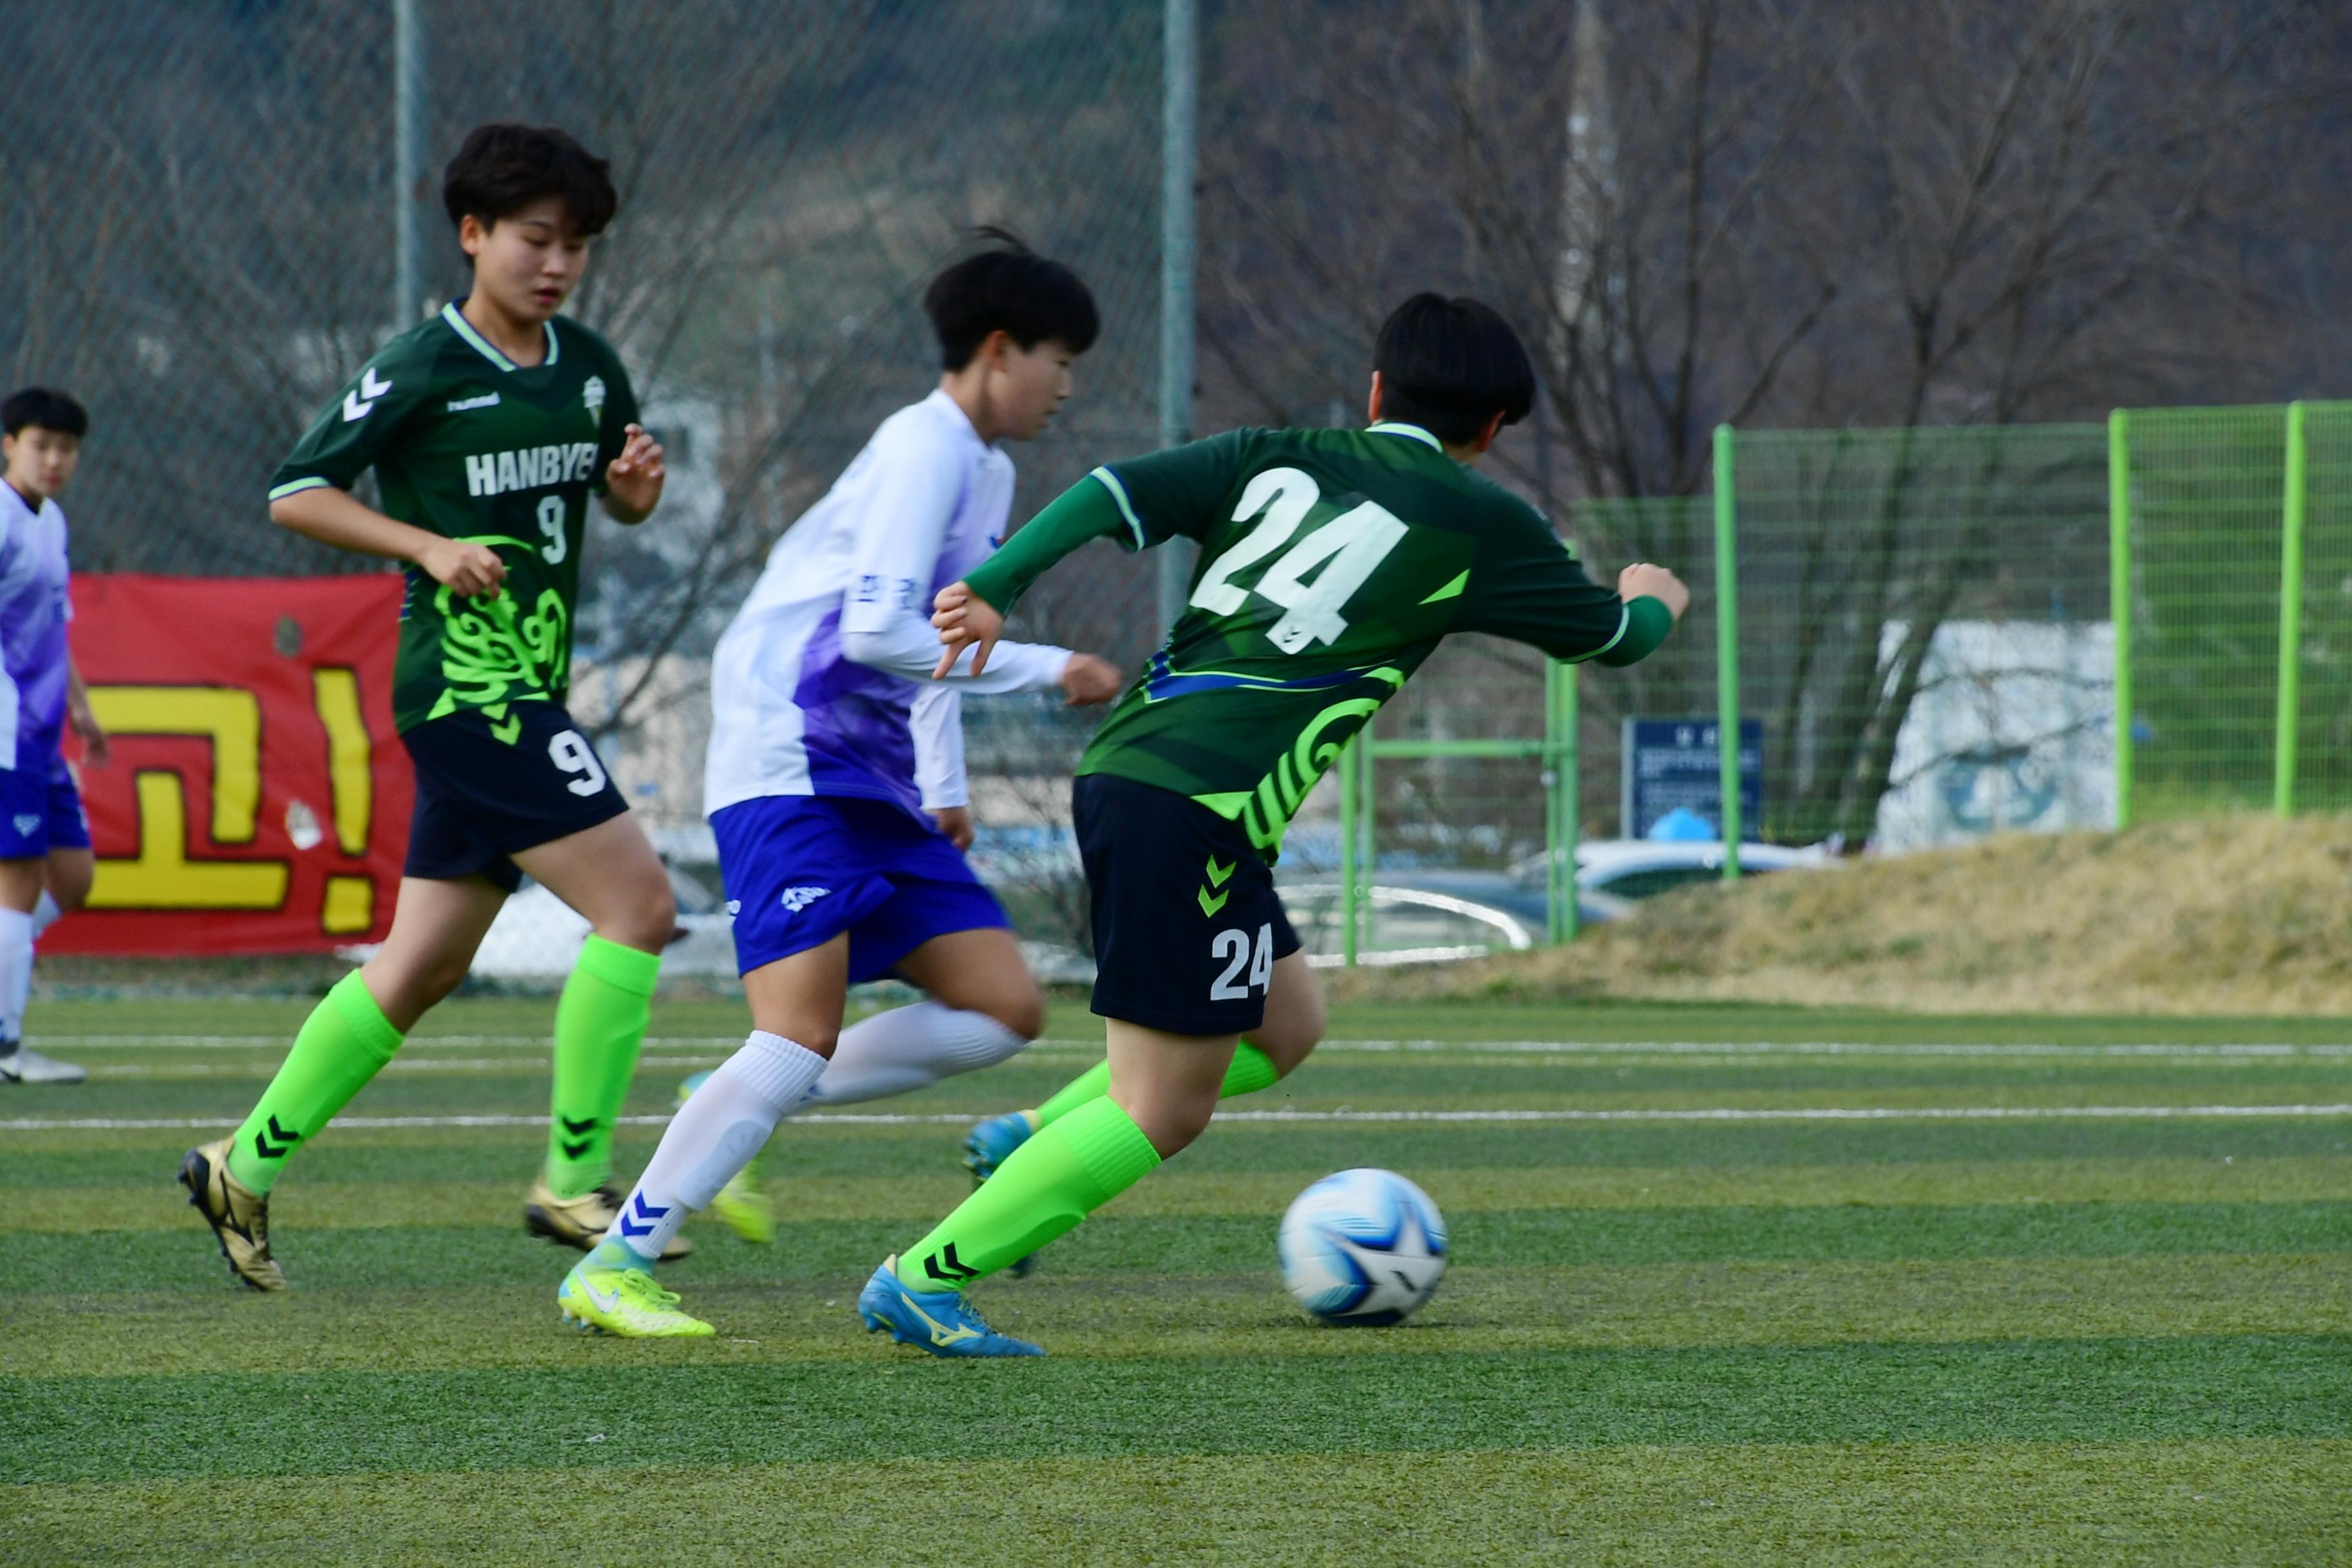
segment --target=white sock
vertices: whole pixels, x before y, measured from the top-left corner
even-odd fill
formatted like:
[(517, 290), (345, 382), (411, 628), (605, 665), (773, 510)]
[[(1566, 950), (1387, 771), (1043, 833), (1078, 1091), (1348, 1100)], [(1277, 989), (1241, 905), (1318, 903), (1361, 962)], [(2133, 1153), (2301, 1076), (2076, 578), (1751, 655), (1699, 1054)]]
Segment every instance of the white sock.
[(13, 1043), (20, 1039), (23, 1018), (28, 997), (34, 951), (34, 917), (13, 909), (0, 908), (0, 1042)]
[(45, 888), (37, 899), (36, 908), (30, 916), (32, 939), (37, 942), (48, 927), (56, 922), (64, 912), (51, 893)]
[(844, 1030), (831, 1062), (808, 1096), (807, 1105), (843, 1105), (901, 1094), (1007, 1059), (1027, 1046), (1028, 1038), (986, 1014), (950, 1008), (928, 1001), (877, 1014)]
[(826, 1067), (825, 1058), (781, 1036), (754, 1030), (741, 1047), (705, 1080), (673, 1118), (649, 1163), (604, 1238), (607, 1244), (617, 1243), (650, 1265), (690, 1213), (703, 1207), (762, 1147), (780, 1119), (796, 1106)]

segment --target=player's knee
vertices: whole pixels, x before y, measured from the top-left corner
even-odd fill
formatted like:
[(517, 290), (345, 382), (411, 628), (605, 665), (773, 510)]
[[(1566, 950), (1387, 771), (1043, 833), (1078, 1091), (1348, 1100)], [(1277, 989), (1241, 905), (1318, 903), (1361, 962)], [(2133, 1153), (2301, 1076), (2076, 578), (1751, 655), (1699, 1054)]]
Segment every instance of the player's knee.
[(1044, 1031), (1047, 1016), (1047, 1005), (1041, 989), (1024, 975), (1019, 984), (1007, 986), (1003, 993), (979, 1009), (1011, 1031), (1019, 1035), (1024, 1042), (1035, 1040)]
[(611, 942), (654, 953), (666, 948), (676, 934), (677, 912), (675, 897), (665, 876), (632, 889), (628, 897), (615, 900), (614, 906), (593, 922), (597, 934)]
[(470, 968), (470, 955), (432, 954), (419, 959), (373, 962), (364, 972), (368, 989), (389, 1021), (404, 1032), (417, 1018), (456, 991), (463, 983)]
[(94, 867), (87, 864), (71, 864), (58, 866), (53, 864), (47, 879), (47, 889), (61, 912), (72, 912), (85, 906), (94, 880)]
[(1214, 1113), (1215, 1102), (1213, 1098), (1196, 1105), (1190, 1102), (1153, 1106), (1148, 1119), (1138, 1118), (1138, 1124), (1161, 1159), (1168, 1159), (1190, 1145), (1206, 1131)]

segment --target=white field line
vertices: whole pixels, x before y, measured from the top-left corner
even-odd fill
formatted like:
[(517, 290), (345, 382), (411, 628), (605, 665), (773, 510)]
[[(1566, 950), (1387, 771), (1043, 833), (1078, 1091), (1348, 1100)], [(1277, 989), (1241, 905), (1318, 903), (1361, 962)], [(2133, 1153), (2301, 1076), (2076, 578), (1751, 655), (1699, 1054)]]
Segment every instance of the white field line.
[[(1322, 1043), (1320, 1051), (1461, 1055), (1768, 1057), (1882, 1057), (2074, 1058), (2352, 1058), (2352, 1043), (2127, 1043), (2101, 1045), (1955, 1043), (1617, 1041), (1608, 1042), (1338, 1038)], [(64, 1054), (90, 1049), (281, 1049), (291, 1043), (290, 1034), (225, 1036), (123, 1035), (50, 1036), (40, 1043)], [(412, 1053), (448, 1047), (547, 1049), (551, 1042), (546, 1035), (472, 1035), (416, 1037), (408, 1044)], [(656, 1049), (730, 1050), (741, 1042), (736, 1036), (719, 1037), (647, 1037), (644, 1046)], [(1100, 1050), (1099, 1040), (1046, 1037), (1033, 1048)]]
[[(2352, 1102), (2326, 1104), (2027, 1107), (1887, 1107), (1607, 1109), (1413, 1110), (1244, 1110), (1220, 1114), (1217, 1122), (1297, 1125), (1336, 1123), (1770, 1122), (1915, 1121), (1996, 1121), (2098, 1119), (2252, 1119), (2352, 1117)], [(19, 1118), (0, 1120), (0, 1131), (213, 1129), (240, 1125), (236, 1120), (184, 1118)], [(544, 1127), (547, 1118), (531, 1114), (340, 1117), (331, 1125), (353, 1129)], [(858, 1125), (965, 1125), (975, 1120), (975, 1112), (947, 1113), (824, 1113), (796, 1119), (805, 1123)], [(623, 1126), (667, 1126), (668, 1116), (628, 1116), (616, 1119)]]

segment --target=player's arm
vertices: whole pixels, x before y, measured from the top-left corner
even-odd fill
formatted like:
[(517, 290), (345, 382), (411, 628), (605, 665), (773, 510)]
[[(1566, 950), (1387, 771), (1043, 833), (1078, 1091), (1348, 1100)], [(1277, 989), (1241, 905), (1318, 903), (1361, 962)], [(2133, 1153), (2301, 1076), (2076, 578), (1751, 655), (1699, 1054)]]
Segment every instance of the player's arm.
[(667, 477), (662, 447), (641, 425), (639, 408), (625, 368), (614, 354), (607, 367), (609, 374), (600, 427), (604, 502), (608, 517), (627, 527), (642, 523), (657, 508)]
[(86, 685), (77, 665), (69, 657), (67, 663), (67, 715), (68, 724), (84, 743), (86, 761), (89, 766), (104, 768), (110, 761), (110, 739), (95, 715)]
[(961, 689), (985, 693), (1065, 689), (1073, 702), (1105, 700), (1118, 691), (1118, 672), (1097, 658), (1049, 645), (1005, 644), (997, 661), (984, 670), (950, 672), (936, 668), (940, 645), (920, 605), (937, 574), (947, 525), (960, 497), (961, 465), (953, 451), (934, 449), (914, 421), (898, 421), (878, 435), (874, 468), (877, 479), (867, 515), (860, 521), (849, 589), (845, 595), (840, 627), (842, 652), (856, 663), (913, 679), (950, 677)]
[(506, 568), (495, 552), (488, 547), (447, 538), (396, 520), (363, 504), (347, 491), (323, 483), (274, 499), (268, 505), (272, 521), (293, 532), (346, 551), (413, 563), (461, 595), (495, 595), (502, 583)]
[(268, 495), (269, 516), (280, 527), (341, 550), (412, 563), (460, 595), (496, 595), (506, 573), (493, 550), (449, 539), (397, 520), (362, 503), (350, 491), (360, 477), (396, 438), (405, 416), (420, 405), (423, 387), (405, 369), (372, 361), (324, 410), (275, 473)]
[(932, 623), (945, 649), (935, 672), (944, 676), (967, 647), (978, 646), (971, 668), (983, 668), (994, 658), (1004, 617), (1036, 579), (1066, 556), (1096, 538), (1110, 538), (1133, 552), (1181, 536), (1202, 539), (1239, 475), (1251, 432), (1235, 432), (1097, 468), (1050, 504), (961, 583), (951, 584), (935, 598)]
[(974, 837), (969, 805), (961, 713), (961, 691), (945, 682), (928, 682), (920, 689), (911, 706), (910, 728), (915, 752), (915, 775), (923, 807), (940, 829), (961, 849), (969, 849)]
[(657, 508), (667, 479), (663, 449), (652, 435), (634, 422), (625, 426), (623, 450), (605, 467), (604, 507), (609, 516), (625, 526), (634, 526), (644, 521)]
[(1482, 552), (1463, 603), (1458, 629), (1489, 633), (1529, 644), (1558, 658), (1621, 667), (1634, 664), (1659, 647), (1690, 602), (1687, 588), (1667, 569), (1642, 563), (1623, 569), (1614, 590), (1593, 583), (1566, 547), (1531, 510), (1522, 525), (1503, 531)]

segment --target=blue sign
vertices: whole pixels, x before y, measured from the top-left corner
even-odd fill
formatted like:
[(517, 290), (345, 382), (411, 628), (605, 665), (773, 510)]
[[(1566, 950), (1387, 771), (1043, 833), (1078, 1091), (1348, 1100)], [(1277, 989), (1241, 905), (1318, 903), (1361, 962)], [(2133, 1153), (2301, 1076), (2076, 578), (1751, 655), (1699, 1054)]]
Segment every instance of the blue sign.
[[(1718, 837), (1721, 832), (1721, 781), (1717, 723), (1711, 720), (1628, 719), (1623, 721), (1620, 831), (1627, 837), (1648, 838), (1662, 820), (1679, 811), (1700, 816)], [(1740, 721), (1738, 757), (1738, 784), (1743, 841), (1759, 838), (1763, 805), (1762, 731), (1759, 720)]]

